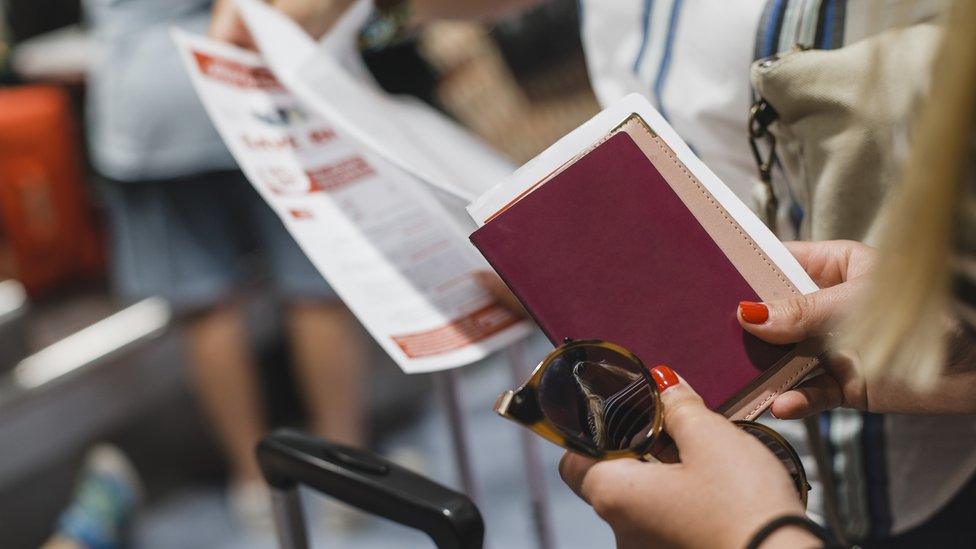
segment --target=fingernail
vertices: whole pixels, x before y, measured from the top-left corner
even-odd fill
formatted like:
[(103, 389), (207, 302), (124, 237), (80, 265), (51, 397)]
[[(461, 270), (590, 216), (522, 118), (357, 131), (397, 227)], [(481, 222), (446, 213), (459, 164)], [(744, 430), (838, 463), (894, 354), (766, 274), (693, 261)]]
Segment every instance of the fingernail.
[(741, 301), (739, 304), (739, 309), (742, 319), (749, 324), (763, 324), (769, 319), (769, 312), (767, 306), (763, 303), (747, 301)]
[(679, 384), (680, 380), (674, 370), (665, 365), (659, 365), (649, 370), (649, 372), (658, 389), (659, 393), (662, 393), (669, 388)]

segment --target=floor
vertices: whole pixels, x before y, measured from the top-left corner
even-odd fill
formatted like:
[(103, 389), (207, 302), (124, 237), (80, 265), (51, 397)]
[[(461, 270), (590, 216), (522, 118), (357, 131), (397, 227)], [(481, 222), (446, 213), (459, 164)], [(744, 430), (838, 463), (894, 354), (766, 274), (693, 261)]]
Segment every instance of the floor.
[[(494, 415), (490, 408), (498, 394), (513, 385), (509, 368), (503, 357), (493, 357), (485, 363), (462, 371), (461, 389), (465, 423), (480, 495), (478, 501), (486, 526), (485, 548), (538, 548), (531, 518), (518, 427)], [(277, 547), (271, 532), (249, 533), (238, 527), (224, 502), (221, 488), (200, 486), (178, 492), (143, 512), (136, 529), (135, 547), (150, 549), (197, 548), (266, 548)], [(384, 454), (449, 486), (457, 486), (452, 448), (442, 400), (434, 393), (429, 409), (418, 422), (383, 441)], [(306, 515), (312, 530), (312, 547), (362, 549), (432, 547), (431, 541), (422, 534), (380, 519), (361, 517), (354, 526), (336, 529), (328, 516), (336, 510), (319, 495), (304, 494)], [(539, 439), (556, 548), (613, 546), (610, 530), (591, 510), (565, 487), (556, 471), (561, 449)], [(542, 357), (547, 350), (547, 342), (537, 339), (526, 342), (526, 357)]]

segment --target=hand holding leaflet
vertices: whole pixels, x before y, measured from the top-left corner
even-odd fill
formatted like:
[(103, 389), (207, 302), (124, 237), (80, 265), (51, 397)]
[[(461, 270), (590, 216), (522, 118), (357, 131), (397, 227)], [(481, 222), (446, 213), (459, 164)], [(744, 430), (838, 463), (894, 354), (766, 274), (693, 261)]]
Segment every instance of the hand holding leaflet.
[(295, 23), (279, 12), (256, 0), (238, 0), (238, 6), (270, 68), (293, 93), (342, 131), (382, 157), (436, 188), (469, 202), (512, 172), (514, 166), (440, 112), (414, 98), (390, 96), (378, 88), (368, 75), (355, 53), (357, 33), (372, 9), (371, 0), (360, 0), (353, 5), (319, 44), (315, 44)]
[(398, 167), (352, 140), (294, 97), (254, 53), (175, 30), (174, 35), (198, 92), (216, 127), (250, 181), (279, 216), (313, 263), (379, 343), (408, 374), (461, 366), (480, 359), (533, 331), (530, 324), (501, 307), (478, 283), (475, 276), (483, 264), (427, 187)]

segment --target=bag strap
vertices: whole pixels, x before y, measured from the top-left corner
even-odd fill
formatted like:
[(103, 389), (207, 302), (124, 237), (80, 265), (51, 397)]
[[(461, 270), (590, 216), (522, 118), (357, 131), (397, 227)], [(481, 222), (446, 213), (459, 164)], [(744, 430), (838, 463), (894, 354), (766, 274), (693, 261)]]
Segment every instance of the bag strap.
[[(762, 14), (757, 30), (754, 53), (755, 60), (767, 59), (795, 48), (835, 49), (843, 45), (847, 0), (768, 0)], [(778, 208), (778, 201), (772, 187), (772, 170), (776, 164), (775, 143), (767, 127), (775, 121), (776, 112), (752, 89), (754, 102), (750, 118), (749, 135), (760, 176), (768, 195), (767, 209)], [(816, 461), (819, 479), (823, 492), (825, 519), (831, 531), (844, 542), (843, 535), (844, 530), (838, 503), (838, 492), (831, 463), (823, 440), (817, 417), (804, 419), (810, 449)], [(775, 233), (776, 211), (765, 214)], [(768, 140), (768, 153), (764, 156), (759, 142), (764, 139)]]

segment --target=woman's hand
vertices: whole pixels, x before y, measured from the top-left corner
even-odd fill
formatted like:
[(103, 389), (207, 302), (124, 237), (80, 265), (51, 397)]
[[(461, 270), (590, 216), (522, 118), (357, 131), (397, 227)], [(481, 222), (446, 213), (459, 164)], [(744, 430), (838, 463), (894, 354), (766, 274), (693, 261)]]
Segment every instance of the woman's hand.
[[(599, 516), (609, 523), (616, 536), (618, 547), (679, 547), (742, 548), (761, 527), (773, 519), (787, 514), (802, 515), (804, 510), (787, 470), (766, 447), (723, 417), (707, 409), (700, 397), (669, 368), (660, 365), (654, 371), (661, 395), (667, 432), (675, 441), (681, 456), (681, 464), (648, 463), (629, 459), (596, 462), (575, 453), (566, 453), (560, 464), (560, 473), (569, 487), (592, 506)], [(794, 528), (784, 528), (774, 534), (762, 547), (815, 547), (819, 542), (807, 532)]]
[[(862, 375), (856, 355), (842, 351), (831, 354), (823, 365), (825, 373), (807, 380), (776, 398), (770, 408), (773, 415), (782, 419), (803, 418), (838, 406), (877, 412), (923, 413), (976, 413), (976, 371), (972, 343), (960, 333), (953, 342), (951, 351), (952, 363), (929, 390), (922, 391), (900, 380), (868, 379)], [(785, 344), (798, 342), (808, 338), (827, 335), (852, 308), (871, 282), (869, 277), (877, 258), (876, 250), (866, 245), (851, 241), (823, 241), (819, 242), (793, 242), (785, 244), (813, 280), (823, 289), (813, 294), (764, 303), (742, 302), (739, 307), (738, 317), (745, 330), (770, 343)]]
[[(737, 316), (746, 331), (770, 343), (781, 344), (795, 343), (813, 337), (826, 335), (852, 307), (869, 282), (867, 275), (873, 268), (877, 253), (875, 249), (855, 241), (825, 241), (821, 242), (788, 242), (786, 246), (821, 290), (812, 294), (764, 303), (741, 302)], [(780, 395), (773, 403), (771, 409), (774, 416), (784, 419), (794, 419), (814, 414), (824, 410), (843, 406), (864, 410), (868, 408), (866, 383), (857, 370), (855, 362), (848, 357), (838, 356), (830, 358), (824, 366), (827, 373), (807, 380), (795, 388)]]
[(233, 0), (216, 0), (212, 6), (211, 19), (207, 35), (217, 40), (223, 41), (247, 49), (256, 49), (254, 42)]
[[(339, 18), (353, 0), (269, 0), (270, 4), (288, 16), (306, 31), (312, 38), (317, 40), (324, 35)], [(211, 22), (208, 35), (215, 39), (224, 41), (244, 48), (255, 49), (255, 43), (232, 0), (217, 0), (213, 5)]]

